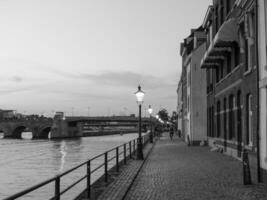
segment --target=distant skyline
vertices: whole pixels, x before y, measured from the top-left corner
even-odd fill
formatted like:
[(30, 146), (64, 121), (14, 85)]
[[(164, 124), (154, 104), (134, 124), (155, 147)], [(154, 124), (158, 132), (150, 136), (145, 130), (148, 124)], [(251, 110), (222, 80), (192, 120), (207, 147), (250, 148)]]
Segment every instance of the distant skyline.
[(33, 114), (44, 114), (50, 116), (56, 111), (62, 111), (69, 115), (86, 115), (97, 116), (102, 115), (137, 114), (137, 106), (134, 94), (139, 83), (145, 92), (143, 108), (147, 108), (150, 103), (156, 113), (161, 107), (167, 109), (170, 113), (176, 109), (177, 96), (176, 91), (181, 71), (181, 59), (179, 53), (180, 44), (190, 33), (190, 29), (199, 27), (203, 21), (207, 9), (212, 0), (197, 1), (193, 0), (101, 0), (16, 0), (9, 1), (3, 0), (0, 3), (0, 22), (1, 26), (0, 39), (0, 63), (2, 72), (0, 76), (0, 109), (13, 109), (22, 113)]

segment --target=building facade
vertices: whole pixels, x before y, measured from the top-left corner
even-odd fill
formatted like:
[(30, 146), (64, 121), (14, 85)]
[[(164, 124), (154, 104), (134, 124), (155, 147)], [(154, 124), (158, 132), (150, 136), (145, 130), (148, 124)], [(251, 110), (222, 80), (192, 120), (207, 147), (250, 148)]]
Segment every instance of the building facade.
[(16, 114), (14, 110), (0, 110), (0, 121), (4, 120), (8, 120), (16, 118)]
[(205, 51), (205, 47), (204, 42), (206, 37), (203, 27), (198, 27), (200, 28), (191, 30), (191, 34), (187, 37), (181, 45), (180, 52), (181, 57), (182, 55), (182, 73), (179, 85), (181, 89), (182, 97), (179, 96), (178, 105), (180, 101), (180, 107), (182, 131), (182, 137), (188, 144), (197, 145), (201, 142), (206, 141), (206, 111), (205, 107), (206, 103), (206, 97), (205, 93), (206, 89), (206, 74), (200, 68), (200, 61), (203, 56)]
[(267, 50), (266, 52), (267, 46), (267, 4), (266, 0), (259, 0), (257, 1), (258, 15), (257, 13), (258, 23), (257, 25), (258, 29), (258, 55), (259, 77), (259, 106), (260, 110), (259, 117), (260, 115), (259, 126), (259, 145), (260, 153), (259, 157), (260, 161), (260, 167), (261, 171), (260, 176), (264, 182), (267, 182), (267, 126), (267, 60), (266, 55), (267, 57)]
[(182, 99), (182, 85), (181, 78), (179, 82), (178, 81), (177, 94), (177, 129), (179, 134), (181, 133), (182, 127), (182, 108), (183, 104)]
[(209, 7), (204, 20), (203, 25), (206, 31), (207, 38), (206, 45), (206, 52), (201, 62), (201, 68), (206, 69), (207, 79), (207, 115), (208, 121), (207, 125), (208, 129), (207, 133), (209, 145), (218, 147), (225, 153), (242, 160), (242, 153), (246, 150), (248, 151), (253, 181), (257, 181), (258, 166), (257, 153), (258, 149), (257, 140), (258, 102), (257, 81), (256, 42), (256, 1), (250, 0), (240, 0), (236, 1), (232, 0), (213, 0), (213, 5)]

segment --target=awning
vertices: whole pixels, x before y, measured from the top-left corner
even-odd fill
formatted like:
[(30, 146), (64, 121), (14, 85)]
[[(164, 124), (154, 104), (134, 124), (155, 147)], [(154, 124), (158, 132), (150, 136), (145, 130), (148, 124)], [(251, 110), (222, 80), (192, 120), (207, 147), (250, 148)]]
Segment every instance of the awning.
[(231, 50), (234, 45), (238, 44), (238, 26), (237, 21), (235, 18), (231, 18), (223, 23), (223, 24), (218, 31), (213, 40), (210, 44), (209, 47), (204, 55), (204, 56), (201, 61), (201, 68), (212, 68), (216, 67), (220, 65), (219, 61), (224, 59)]
[(201, 65), (200, 63), (201, 68), (214, 68), (220, 66), (221, 62), (224, 60), (227, 55), (227, 54), (231, 52), (231, 48), (223, 47), (215, 47), (209, 46), (213, 48), (212, 50), (208, 49), (204, 55), (201, 61)]
[(238, 43), (238, 24), (236, 19), (234, 18), (230, 18), (230, 19), (223, 23), (219, 30), (218, 31), (214, 38), (214, 47), (227, 47), (231, 46), (235, 43)]

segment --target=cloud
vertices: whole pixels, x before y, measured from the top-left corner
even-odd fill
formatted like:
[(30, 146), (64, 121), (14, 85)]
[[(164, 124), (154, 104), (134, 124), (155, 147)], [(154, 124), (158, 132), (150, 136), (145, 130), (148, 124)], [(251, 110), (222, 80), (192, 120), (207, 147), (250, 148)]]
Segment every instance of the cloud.
[(66, 78), (70, 78), (74, 79), (90, 81), (95, 83), (99, 85), (118, 86), (125, 86), (125, 87), (129, 86), (134, 87), (140, 84), (146, 87), (147, 88), (153, 88), (151, 89), (166, 87), (172, 87), (176, 86), (176, 83), (172, 83), (167, 77), (158, 77), (150, 75), (139, 73), (128, 71), (119, 71), (121, 72), (113, 71), (106, 71), (99, 74), (88, 74), (90, 73), (77, 74), (55, 70), (51, 70), (50, 72), (57, 74)]
[(14, 76), (8, 79), (11, 81), (14, 82), (22, 82), (23, 80), (23, 78), (19, 76)]
[(21, 88), (17, 89), (8, 89), (2, 90), (4, 89), (0, 90), (0, 94), (2, 95), (6, 95), (14, 93), (23, 92), (33, 90), (30, 88)]

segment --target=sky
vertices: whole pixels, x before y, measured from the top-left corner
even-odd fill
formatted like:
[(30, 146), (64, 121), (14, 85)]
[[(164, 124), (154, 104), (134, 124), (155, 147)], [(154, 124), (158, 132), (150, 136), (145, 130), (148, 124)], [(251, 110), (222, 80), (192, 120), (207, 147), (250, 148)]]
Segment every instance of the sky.
[(0, 64), (1, 68), (0, 79), (0, 109), (12, 109), (25, 114), (43, 114), (50, 117), (56, 111), (63, 111), (66, 115), (85, 116), (101, 116), (137, 114), (138, 109), (135, 94), (139, 83), (145, 93), (143, 108), (143, 115), (148, 115), (144, 112), (150, 104), (156, 113), (161, 108), (167, 109), (169, 113), (176, 110), (177, 96), (176, 91), (181, 71), (181, 59), (179, 54), (180, 44), (190, 33), (190, 29), (199, 27), (203, 22), (206, 11), (211, 0), (63, 0), (0, 0)]

